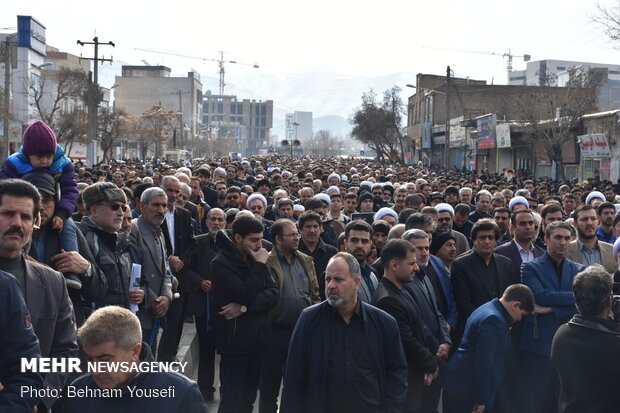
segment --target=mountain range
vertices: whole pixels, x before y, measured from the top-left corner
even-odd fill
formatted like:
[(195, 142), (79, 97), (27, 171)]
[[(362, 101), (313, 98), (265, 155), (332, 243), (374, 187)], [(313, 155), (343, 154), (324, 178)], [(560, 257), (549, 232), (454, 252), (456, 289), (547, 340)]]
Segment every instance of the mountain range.
[[(313, 113), (313, 129), (315, 133), (322, 129), (329, 130), (333, 135), (344, 139), (348, 138), (352, 127), (350, 120), (356, 108), (360, 106), (362, 94), (372, 89), (377, 93), (379, 101), (383, 92), (395, 85), (401, 88), (402, 102), (407, 103), (407, 97), (413, 94), (414, 90), (404, 86), (415, 82), (416, 75), (411, 72), (401, 72), (372, 77), (340, 74), (323, 70), (316, 70), (287, 74), (273, 74), (263, 73), (259, 70), (246, 70), (230, 67), (226, 71), (226, 79), (225, 93), (235, 95), (238, 99), (273, 100), (274, 109), (272, 135), (277, 135), (279, 140), (284, 137), (285, 123), (285, 114), (297, 111), (309, 111)], [(125, 62), (115, 62), (111, 65), (103, 65), (99, 71), (99, 83), (105, 87), (110, 87), (115, 83), (114, 76), (121, 76), (121, 69)], [(201, 81), (203, 85), (203, 93), (218, 93), (219, 78), (210, 73), (206, 75), (201, 72)], [(176, 73), (173, 68), (172, 76), (187, 76), (187, 73)]]

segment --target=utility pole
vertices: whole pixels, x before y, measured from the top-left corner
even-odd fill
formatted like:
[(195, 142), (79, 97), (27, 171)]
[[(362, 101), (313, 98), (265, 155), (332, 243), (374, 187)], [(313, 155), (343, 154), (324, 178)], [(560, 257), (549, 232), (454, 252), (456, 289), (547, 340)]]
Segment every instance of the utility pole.
[(6, 157), (10, 156), (9, 129), (11, 117), (10, 103), (11, 85), (11, 44), (10, 42), (11, 36), (7, 36), (3, 46), (4, 76), (4, 85), (3, 120), (3, 139), (5, 147), (5, 155)]
[(444, 155), (444, 165), (445, 169), (450, 169), (449, 154), (450, 130), (450, 83), (451, 71), (450, 66), (447, 66), (446, 79), (446, 95), (445, 100), (446, 104), (445, 115), (446, 113), (445, 124), (445, 132)]
[[(172, 91), (171, 94), (178, 94), (179, 102), (178, 122), (179, 124), (179, 137), (181, 145), (182, 148), (183, 146), (183, 116), (182, 99), (182, 95), (184, 94), (188, 94), (191, 92), (189, 91), (185, 91), (179, 90), (177, 91)], [(173, 144), (173, 145), (176, 150), (176, 139)]]
[(78, 40), (77, 44), (82, 46), (87, 45), (94, 45), (94, 58), (83, 58), (80, 54), (80, 60), (92, 60), (94, 64), (91, 81), (88, 94), (88, 102), (89, 122), (90, 124), (88, 136), (91, 141), (95, 140), (97, 136), (97, 114), (100, 101), (100, 95), (98, 81), (98, 63), (108, 62), (112, 63), (113, 59), (111, 58), (107, 59), (103, 57), (99, 59), (98, 51), (99, 45), (107, 45), (115, 47), (115, 44), (111, 41), (104, 43), (100, 42), (97, 36), (95, 36), (92, 42), (85, 42)]

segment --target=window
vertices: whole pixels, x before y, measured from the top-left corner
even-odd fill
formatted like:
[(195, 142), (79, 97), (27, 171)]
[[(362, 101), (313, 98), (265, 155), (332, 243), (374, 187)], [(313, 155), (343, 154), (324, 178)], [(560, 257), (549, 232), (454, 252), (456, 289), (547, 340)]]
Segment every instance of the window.
[(237, 105), (235, 103), (231, 103), (230, 108), (230, 112), (231, 114), (235, 114), (237, 113), (236, 108), (237, 110)]
[(218, 107), (217, 109), (219, 110), (216, 112), (221, 114), (224, 113), (224, 105), (221, 101), (219, 104), (218, 102)]

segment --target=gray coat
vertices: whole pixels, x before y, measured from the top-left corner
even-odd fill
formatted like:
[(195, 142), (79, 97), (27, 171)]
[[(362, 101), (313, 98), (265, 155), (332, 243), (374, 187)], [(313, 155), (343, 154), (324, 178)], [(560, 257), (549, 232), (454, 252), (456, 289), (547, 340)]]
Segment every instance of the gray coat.
[[(65, 279), (63, 275), (45, 265), (25, 260), (25, 300), (36, 335), (39, 340), (42, 357), (53, 357), (57, 358), (76, 357), (78, 353), (75, 318), (72, 305), (67, 290)], [(62, 389), (70, 373), (47, 373), (45, 377), (45, 387), (56, 389)], [(43, 401), (49, 409), (54, 402), (55, 398), (43, 398)]]
[(130, 242), (132, 262), (142, 266), (142, 280), (141, 284), (144, 286), (145, 294), (144, 302), (138, 313), (142, 328), (147, 329), (152, 328), (152, 317), (151, 308), (155, 306), (155, 299), (161, 296), (168, 297), (171, 301), (172, 297), (171, 282), (172, 276), (168, 268), (165, 249), (165, 243), (163, 235), (160, 231), (157, 239), (155, 231), (151, 225), (142, 216), (132, 221), (132, 227), (130, 235)]

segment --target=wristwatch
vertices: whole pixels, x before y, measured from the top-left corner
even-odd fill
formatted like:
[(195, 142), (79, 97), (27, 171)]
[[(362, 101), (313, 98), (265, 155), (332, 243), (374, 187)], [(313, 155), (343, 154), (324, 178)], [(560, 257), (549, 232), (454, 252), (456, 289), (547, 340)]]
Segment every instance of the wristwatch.
[(242, 305), (240, 309), (240, 311), (243, 315), (244, 314), (246, 313), (248, 309), (247, 308), (245, 305)]

